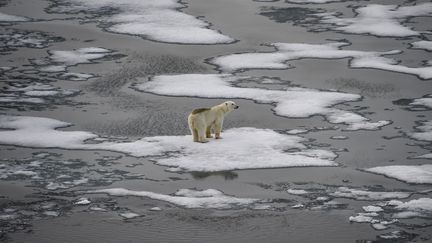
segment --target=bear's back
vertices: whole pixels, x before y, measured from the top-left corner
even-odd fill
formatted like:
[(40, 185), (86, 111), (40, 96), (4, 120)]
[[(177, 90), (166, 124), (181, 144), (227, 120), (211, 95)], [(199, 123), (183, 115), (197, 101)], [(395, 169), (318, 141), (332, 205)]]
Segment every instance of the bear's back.
[(209, 108), (196, 108), (198, 109), (194, 109), (191, 114), (195, 115), (196, 114), (202, 113), (203, 112), (208, 111), (211, 109)]

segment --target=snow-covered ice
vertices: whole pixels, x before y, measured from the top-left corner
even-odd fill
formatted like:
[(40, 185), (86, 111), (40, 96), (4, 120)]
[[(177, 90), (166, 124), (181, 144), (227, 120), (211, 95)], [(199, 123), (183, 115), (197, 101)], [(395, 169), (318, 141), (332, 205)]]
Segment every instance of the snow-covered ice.
[[(68, 67), (80, 64), (86, 64), (93, 63), (94, 60), (100, 59), (112, 54), (113, 51), (104, 48), (96, 47), (86, 47), (70, 51), (62, 50), (51, 50), (48, 52), (50, 56), (48, 58), (49, 61), (39, 60), (43, 64), (37, 64), (40, 71), (45, 72), (51, 73), (62, 72), (66, 72)], [(79, 80), (83, 80), (81, 76), (85, 74), (70, 73), (71, 77), (72, 76), (76, 76)], [(65, 73), (64, 75), (68, 75), (69, 73)]]
[(402, 165), (386, 166), (382, 166), (365, 169), (365, 171), (383, 175), (403, 181), (409, 183), (419, 183), (417, 184), (427, 183), (432, 184), (432, 165), (426, 164), (422, 165)]
[(368, 206), (364, 206), (362, 207), (364, 211), (369, 212), (379, 212), (383, 211), (382, 207), (378, 206), (375, 206), (372, 205)]
[(83, 198), (79, 198), (75, 203), (74, 201), (74, 205), (87, 205), (91, 203), (91, 202), (88, 198), (82, 197)]
[(370, 4), (366, 6), (355, 9), (357, 15), (352, 18), (348, 18), (338, 17), (338, 13), (321, 13), (316, 15), (321, 17), (321, 22), (332, 25), (330, 29), (347, 33), (356, 34), (369, 34), (379, 36), (401, 37), (414, 36), (422, 34), (410, 27), (404, 26), (403, 24), (409, 17), (424, 16), (432, 16), (432, 3), (421, 3), (411, 6), (386, 5), (374, 4)]
[(432, 141), (432, 120), (427, 120), (429, 121), (420, 122), (421, 125), (415, 127), (416, 131), (408, 134), (411, 137), (417, 140), (426, 141)]
[(130, 219), (138, 217), (140, 217), (140, 215), (132, 212), (127, 212), (123, 213), (118, 214), (122, 217), (126, 219)]
[[(253, 100), (259, 103), (270, 104), (275, 104), (274, 110), (278, 115), (297, 118), (318, 115), (324, 115), (330, 123), (344, 123), (348, 125), (347, 130), (357, 130), (361, 129), (370, 130), (376, 130), (383, 126), (390, 124), (390, 121), (385, 121), (371, 122), (366, 118), (356, 113), (350, 112), (335, 108), (333, 106), (340, 103), (359, 100), (362, 96), (353, 94), (296, 87), (289, 87), (284, 90), (271, 90), (256, 88), (248, 88), (236, 87), (234, 84), (241, 81), (246, 81), (250, 78), (246, 76), (240, 77), (228, 74), (183, 74), (179, 75), (161, 75), (152, 77), (150, 80), (144, 79), (138, 79), (138, 83), (133, 86), (141, 91), (162, 95), (177, 96), (189, 96), (211, 98), (237, 98)], [(205, 90), (201, 87), (205, 85)]]
[(340, 49), (351, 44), (345, 42), (333, 42), (335, 43), (319, 44), (293, 43), (276, 43), (270, 44), (277, 50), (273, 52), (239, 53), (222, 56), (211, 59), (210, 63), (218, 66), (221, 70), (229, 72), (247, 69), (287, 69), (293, 67), (287, 62), (300, 59), (337, 59), (346, 58), (350, 59), (349, 66), (352, 68), (370, 68), (409, 74), (416, 75), (423, 79), (428, 79), (432, 78), (432, 66), (408, 67), (400, 64), (395, 60), (384, 56), (388, 55), (401, 54), (400, 50), (394, 50), (383, 52), (347, 50)]
[(406, 202), (402, 202), (397, 200), (393, 200), (389, 202), (390, 205), (397, 206), (394, 208), (401, 210), (401, 209), (415, 212), (418, 211), (422, 212), (423, 211), (432, 213), (432, 199), (430, 198), (420, 198), (418, 199), (414, 199)]
[(108, 194), (114, 196), (126, 196), (147, 197), (156, 200), (165, 201), (186, 208), (198, 208), (221, 209), (246, 208), (257, 203), (263, 203), (263, 200), (250, 198), (239, 198), (226, 195), (218, 190), (213, 189), (201, 190), (203, 191), (188, 189), (181, 189), (172, 195), (168, 195), (146, 191), (135, 191), (122, 188), (111, 188), (109, 189), (105, 189), (86, 191), (85, 193), (99, 194), (100, 193)]
[(298, 195), (308, 194), (309, 192), (305, 190), (301, 189), (288, 189), (287, 191), (289, 194)]
[(338, 187), (337, 190), (329, 194), (330, 195), (334, 197), (350, 198), (358, 200), (383, 200), (387, 199), (398, 198), (400, 198), (398, 199), (410, 197), (411, 193), (405, 192), (396, 192), (387, 191), (389, 192), (381, 191), (369, 191), (344, 187)]
[[(144, 156), (151, 156), (157, 164), (172, 167), (170, 170), (201, 171), (219, 171), (241, 169), (272, 168), (306, 166), (338, 166), (333, 160), (337, 157), (334, 153), (329, 151), (316, 149), (308, 149), (302, 142), (306, 139), (292, 135), (281, 134), (269, 129), (247, 128), (236, 128), (223, 131), (224, 140), (212, 140), (211, 145), (192, 142), (191, 135), (179, 136), (162, 136), (148, 137), (132, 142), (112, 142), (86, 143), (86, 140), (97, 139), (97, 135), (89, 132), (79, 131), (63, 131), (55, 129), (69, 126), (72, 124), (48, 118), (4, 115), (0, 117), (0, 128), (15, 130), (0, 131), (0, 143), (3, 144), (43, 148), (55, 148), (89, 150), (106, 150), (119, 152), (139, 157)], [(285, 152), (290, 149), (294, 149), (294, 152)], [(61, 185), (51, 185), (56, 187)]]
[(411, 105), (418, 105), (427, 107), (432, 109), (432, 97), (428, 97), (430, 96), (422, 98), (414, 99), (409, 105), (413, 106)]
[(300, 4), (321, 4), (335, 2), (341, 2), (346, 0), (286, 0), (285, 2), (289, 3)]
[(25, 17), (13, 15), (11, 15), (3, 13), (0, 12), (0, 22), (20, 22), (29, 21), (30, 19)]
[(86, 63), (90, 63), (94, 60), (99, 59), (104, 57), (113, 51), (107, 49), (96, 47), (88, 47), (86, 48), (81, 48), (71, 51), (66, 51), (54, 50), (49, 52), (51, 61), (55, 63), (63, 64), (67, 66), (71, 66)]
[(432, 41), (426, 41), (422, 40), (424, 41), (419, 41), (411, 43), (412, 47), (413, 48), (418, 49), (422, 49), (430, 51), (432, 51)]
[(175, 0), (119, 0), (115, 1), (109, 0), (89, 0), (85, 1), (79, 0), (72, 0), (70, 5), (69, 3), (54, 9), (54, 11), (67, 12), (87, 11), (91, 13), (100, 13), (107, 9), (114, 9), (113, 13), (108, 13), (108, 17), (99, 15), (98, 20), (104, 23), (108, 31), (125, 34), (136, 35), (152, 40), (170, 43), (195, 44), (208, 44), (231, 43), (235, 40), (215, 30), (210, 29), (210, 24), (200, 19), (182, 12), (178, 10), (187, 6), (183, 3)]

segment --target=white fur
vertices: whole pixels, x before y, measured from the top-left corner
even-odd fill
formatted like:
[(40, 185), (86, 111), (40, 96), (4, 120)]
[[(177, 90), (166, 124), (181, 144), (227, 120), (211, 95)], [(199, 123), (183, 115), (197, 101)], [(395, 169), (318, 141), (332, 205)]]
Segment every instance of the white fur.
[(239, 108), (233, 101), (227, 101), (223, 103), (215, 106), (203, 111), (195, 114), (191, 113), (188, 117), (188, 121), (189, 127), (193, 136), (193, 141), (203, 143), (207, 142), (206, 138), (211, 138), (211, 130), (214, 129), (215, 137), (217, 139), (221, 138), (220, 135), (222, 128), (224, 116), (235, 109)]

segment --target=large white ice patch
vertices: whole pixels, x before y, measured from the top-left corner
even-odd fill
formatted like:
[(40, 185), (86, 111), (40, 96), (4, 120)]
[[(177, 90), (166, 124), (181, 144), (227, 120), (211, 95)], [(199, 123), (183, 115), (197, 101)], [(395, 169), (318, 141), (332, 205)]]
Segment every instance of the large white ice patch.
[(391, 123), (388, 121), (371, 122), (366, 118), (356, 113), (350, 112), (335, 108), (333, 106), (340, 103), (359, 100), (361, 97), (360, 95), (329, 91), (325, 91), (296, 87), (289, 87), (285, 90), (271, 90), (256, 88), (245, 88), (233, 86), (236, 82), (247, 81), (250, 77), (241, 77), (225, 74), (184, 74), (182, 75), (164, 75), (156, 76), (148, 80), (138, 80), (142, 83), (135, 84), (135, 88), (142, 91), (163, 95), (176, 96), (189, 96), (211, 98), (237, 98), (253, 100), (260, 103), (271, 104), (275, 105), (274, 111), (279, 115), (283, 116), (301, 118), (316, 115), (323, 115), (332, 123), (344, 123), (348, 125), (347, 130), (357, 130), (361, 129), (370, 130), (374, 130)]
[(203, 191), (188, 189), (181, 189), (172, 195), (168, 195), (146, 191), (135, 191), (122, 188), (111, 188), (109, 189), (103, 189), (90, 191), (86, 191), (86, 193), (103, 193), (114, 196), (126, 196), (147, 197), (156, 200), (165, 201), (182, 207), (189, 208), (223, 209), (242, 208), (249, 207), (254, 204), (264, 202), (263, 200), (250, 198), (239, 198), (226, 195), (219, 190), (213, 189), (201, 190)]
[(104, 12), (105, 16), (99, 16), (98, 20), (104, 23), (107, 30), (118, 33), (136, 35), (152, 40), (171, 43), (194, 44), (207, 44), (230, 43), (235, 41), (235, 40), (218, 32), (209, 28), (210, 24), (193, 16), (184, 13), (178, 10), (186, 5), (175, 0), (119, 0), (115, 1), (109, 0), (71, 0), (54, 10), (65, 12), (88, 11), (92, 13), (102, 13), (108, 9), (114, 9), (111, 13)]
[(426, 165), (403, 165), (385, 166), (375, 167), (366, 169), (364, 170), (372, 173), (381, 174), (393, 178), (406, 182), (411, 183), (419, 183), (417, 184), (427, 183), (432, 184), (432, 165), (424, 164)]
[(341, 48), (350, 44), (345, 42), (334, 42), (336, 43), (318, 44), (290, 43), (272, 43), (276, 50), (275, 52), (265, 52), (232, 54), (224, 56), (217, 57), (210, 60), (211, 63), (217, 65), (221, 70), (228, 71), (233, 71), (245, 69), (286, 69), (291, 67), (287, 62), (299, 59), (334, 59), (347, 58), (351, 59), (349, 66), (353, 68), (371, 68), (415, 75), (423, 79), (428, 79), (432, 78), (432, 66), (428, 65), (420, 67), (408, 67), (400, 64), (395, 60), (384, 56), (389, 55), (398, 54), (402, 52), (398, 50), (393, 50), (385, 52), (362, 51), (352, 50), (342, 50)]
[[(105, 141), (97, 143), (94, 139), (100, 138), (94, 133), (80, 131), (67, 131), (55, 130), (59, 128), (72, 125), (71, 124), (48, 118), (2, 115), (0, 119), (0, 128), (9, 130), (0, 131), (0, 144), (45, 148), (55, 148), (89, 150), (106, 150), (119, 152), (138, 157), (150, 157), (158, 164), (171, 167), (170, 170), (176, 171), (180, 170), (187, 171), (219, 171), (241, 169), (272, 168), (306, 166), (338, 166), (333, 160), (337, 157), (334, 153), (329, 151), (316, 149), (309, 149), (301, 142), (305, 139), (297, 136), (281, 134), (269, 129), (245, 128), (238, 128), (226, 130), (223, 134), (224, 139), (216, 140), (203, 144), (193, 142), (191, 135), (181, 136), (162, 136), (148, 137), (132, 142), (119, 142)], [(87, 140), (93, 140), (90, 144)]]
[(412, 28), (403, 25), (407, 18), (418, 16), (432, 16), (432, 3), (422, 3), (412, 6), (384, 5), (376, 4), (372, 4), (355, 9), (357, 15), (352, 18), (348, 18), (338, 17), (337, 13), (316, 14), (322, 18), (321, 22), (334, 25), (330, 29), (356, 34), (369, 34), (379, 36), (404, 37), (409, 36), (416, 36), (421, 34)]

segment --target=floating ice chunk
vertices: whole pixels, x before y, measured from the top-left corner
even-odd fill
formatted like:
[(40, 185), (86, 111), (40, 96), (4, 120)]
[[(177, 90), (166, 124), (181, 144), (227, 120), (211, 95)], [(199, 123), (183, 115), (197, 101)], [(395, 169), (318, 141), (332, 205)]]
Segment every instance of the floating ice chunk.
[(104, 57), (113, 51), (107, 49), (95, 47), (89, 47), (87, 48), (82, 48), (72, 51), (57, 51), (59, 50), (50, 51), (50, 59), (54, 62), (63, 64), (67, 66), (71, 66), (83, 63), (89, 63), (93, 60), (99, 59)]
[(45, 188), (49, 190), (65, 189), (70, 187), (60, 183), (51, 182), (47, 184)]
[(408, 198), (411, 194), (412, 193), (404, 192), (388, 192), (368, 191), (362, 190), (349, 188), (347, 187), (339, 187), (336, 191), (329, 194), (330, 195), (334, 197), (350, 198), (358, 200), (382, 200), (394, 198)]
[(427, 153), (429, 154), (425, 154), (413, 157), (411, 158), (420, 159), (432, 159), (432, 153)]
[(68, 148), (72, 149), (85, 147), (81, 143), (86, 140), (97, 137), (97, 135), (88, 132), (74, 131), (59, 131), (54, 129), (61, 128), (70, 126), (71, 124), (52, 119), (46, 118), (25, 117), (25, 116), (20, 117), (16, 116), (0, 116), (0, 128), (11, 129), (15, 129), (17, 130), (5, 131), (0, 131), (0, 142), (4, 144), (32, 147), (47, 147)]
[(309, 192), (305, 190), (299, 189), (289, 189), (286, 191), (290, 194), (297, 195), (301, 195), (308, 194)]
[(43, 214), (47, 216), (56, 217), (57, 217), (61, 214), (59, 212), (55, 211), (44, 211)]
[(350, 222), (365, 223), (370, 223), (376, 220), (372, 219), (374, 218), (370, 216), (365, 216), (365, 215), (360, 214), (356, 216), (350, 216), (349, 219)]
[(421, 35), (420, 33), (409, 27), (403, 26), (402, 23), (405, 22), (408, 17), (421, 16), (432, 16), (432, 3), (422, 3), (412, 6), (383, 5), (377, 4), (372, 4), (355, 9), (357, 15), (352, 18), (347, 18), (337, 17), (336, 13), (317, 14), (322, 18), (320, 22), (334, 25), (329, 29), (355, 34), (369, 34), (379, 36), (401, 37)]
[(419, 41), (411, 43), (412, 47), (416, 49), (424, 49), (430, 51), (432, 51), (432, 41)]
[(418, 132), (407, 134), (411, 137), (417, 140), (428, 141), (432, 141), (432, 122), (430, 119), (429, 121), (421, 122), (419, 122), (423, 125), (415, 127)]
[(148, 210), (152, 211), (161, 211), (163, 210), (159, 207), (153, 207)]
[(399, 219), (404, 219), (418, 217), (422, 216), (423, 215), (419, 212), (409, 211), (401, 211), (403, 212), (394, 213), (392, 216), (392, 218)]
[(129, 212), (125, 213), (120, 213), (119, 215), (124, 218), (126, 219), (130, 219), (142, 216), (140, 215), (135, 213)]
[(106, 212), (107, 210), (103, 208), (96, 206), (93, 206), (89, 207), (89, 210), (94, 211)]
[(59, 91), (51, 90), (33, 90), (31, 91), (26, 91), (24, 94), (28, 96), (36, 96), (38, 97), (43, 96), (41, 97), (48, 96), (54, 96), (59, 94)]
[(305, 129), (292, 129), (288, 131), (287, 130), (287, 134), (291, 134), (292, 135), (306, 133), (309, 131)]
[(12, 173), (15, 175), (24, 176), (33, 177), (31, 176), (36, 176), (39, 174), (33, 171), (25, 170), (19, 170)]
[(105, 9), (115, 9), (115, 14), (109, 14), (112, 16), (104, 17), (100, 16), (98, 20), (104, 23), (108, 31), (125, 34), (137, 35), (147, 39), (163, 42), (189, 44), (207, 44), (230, 43), (235, 42), (233, 39), (209, 28), (210, 24), (193, 16), (184, 13), (179, 10), (187, 5), (175, 0), (144, 0), (140, 1), (120, 0), (116, 1), (108, 0), (91, 0), (87, 1), (73, 0), (72, 4), (64, 6), (58, 10), (65, 12), (85, 11), (94, 12), (101, 12)]
[(391, 201), (391, 205), (395, 205), (397, 207), (394, 209), (402, 210), (406, 210), (414, 212), (427, 213), (431, 214), (432, 212), (432, 199), (430, 198), (418, 198), (420, 199), (415, 199), (407, 202), (403, 202), (395, 200)]
[(338, 136), (331, 136), (330, 139), (337, 140), (345, 140), (349, 138), (346, 136), (340, 135), (336, 135)]
[(364, 206), (362, 207), (364, 211), (369, 212), (379, 212), (383, 211), (383, 208), (378, 206), (374, 206), (370, 205), (371, 206)]
[(411, 165), (403, 165), (372, 167), (374, 168), (364, 169), (365, 171), (383, 175), (403, 181), (409, 183), (416, 183), (420, 184), (427, 183), (432, 183), (432, 165), (426, 164), (417, 166)]
[(335, 2), (341, 2), (346, 0), (286, 0), (287, 3), (304, 4), (321, 4)]
[(87, 198), (82, 197), (84, 198), (80, 198), (73, 204), (76, 205), (87, 205), (91, 203), (91, 201)]
[(95, 77), (96, 76), (92, 74), (80, 73), (76, 73), (66, 72), (68, 73), (63, 73), (58, 77), (65, 79), (75, 81), (85, 81), (91, 78)]
[(56, 73), (57, 72), (65, 72), (67, 67), (66, 65), (50, 65), (48, 66), (41, 67), (38, 69), (42, 72)]
[(0, 96), (0, 103), (26, 103), (41, 104), (45, 102), (43, 99), (37, 98), (22, 97), (10, 96)]
[[(174, 167), (178, 170), (193, 171), (219, 171), (241, 169), (270, 168), (305, 166), (337, 166), (337, 163), (333, 161), (337, 155), (332, 152), (323, 150), (309, 149), (301, 142), (305, 140), (297, 136), (281, 134), (269, 129), (245, 128), (237, 128), (224, 131), (224, 140), (212, 140), (212, 147), (193, 142), (190, 135), (184, 136), (163, 136), (149, 137), (133, 142), (115, 142), (85, 143), (86, 140), (99, 137), (89, 132), (54, 130), (58, 128), (70, 126), (71, 124), (48, 118), (9, 116), (0, 116), (0, 128), (16, 130), (10, 130), (0, 131), (0, 143), (5, 144), (32, 147), (58, 148), (88, 150), (106, 150), (124, 153), (134, 156), (158, 156), (153, 159), (159, 165)], [(52, 188), (63, 188), (64, 185), (54, 183), (46, 186)], [(301, 152), (285, 152), (289, 149), (297, 149)], [(78, 179), (72, 183), (78, 185)], [(86, 183), (85, 178), (82, 183)]]
[(30, 21), (30, 19), (28, 18), (19, 16), (11, 15), (3, 13), (0, 12), (0, 22), (21, 22)]
[(188, 189), (182, 189), (173, 195), (168, 195), (145, 191), (135, 191), (122, 188), (112, 188), (110, 189), (105, 189), (89, 191), (85, 193), (105, 193), (114, 196), (133, 196), (150, 198), (156, 200), (165, 201), (186, 208), (202, 208), (221, 209), (244, 208), (254, 204), (262, 202), (262, 200), (250, 198), (238, 198), (226, 195), (219, 191), (214, 189), (210, 189), (199, 191)]
[(432, 108), (432, 97), (427, 97), (425, 98), (421, 98), (415, 99), (408, 105), (419, 105), (424, 106), (430, 108)]
[[(348, 130), (364, 129), (375, 130), (382, 126), (389, 124), (389, 121), (369, 122), (368, 119), (358, 114), (338, 109), (331, 107), (337, 104), (350, 101), (355, 101), (361, 98), (360, 95), (329, 91), (325, 91), (296, 87), (289, 87), (285, 90), (269, 90), (257, 88), (245, 88), (233, 86), (237, 82), (244, 81), (250, 78), (245, 76), (239, 77), (227, 74), (183, 74), (181, 75), (165, 75), (155, 76), (148, 80), (139, 80), (139, 82), (133, 86), (138, 90), (161, 95), (178, 96), (188, 96), (212, 98), (240, 98), (253, 100), (260, 103), (271, 104), (275, 105), (274, 111), (279, 115), (290, 117), (306, 117), (316, 115), (324, 115), (331, 123), (345, 123), (349, 125)], [(206, 89), (201, 88), (205, 85)]]
[(295, 205), (294, 205), (290, 208), (298, 209), (299, 208), (303, 208), (306, 206), (303, 204), (297, 204)]
[(345, 42), (334, 42), (336, 43), (318, 44), (290, 43), (276, 43), (270, 44), (276, 48), (276, 52), (252, 53), (248, 53), (232, 54), (211, 59), (210, 63), (218, 66), (221, 70), (228, 71), (232, 71), (246, 69), (286, 69), (291, 67), (287, 62), (299, 59), (333, 59), (350, 58), (349, 66), (353, 68), (371, 68), (416, 75), (420, 78), (424, 79), (428, 79), (432, 78), (432, 66), (412, 67), (408, 67), (400, 64), (395, 60), (383, 56), (387, 55), (392, 55), (402, 53), (398, 50), (394, 50), (385, 52), (359, 51), (353, 50), (342, 50), (341, 48), (350, 44)]

